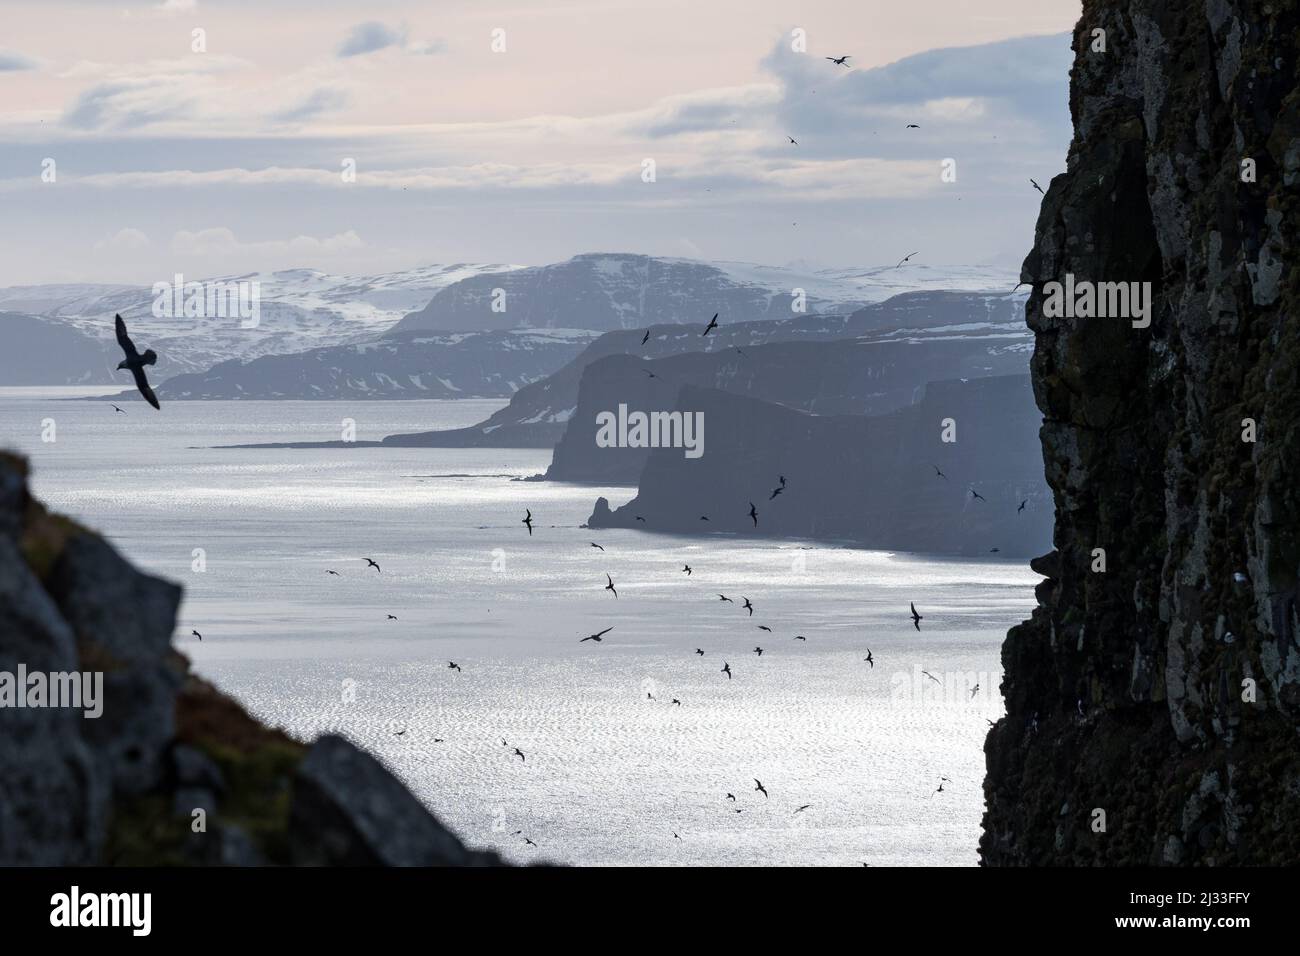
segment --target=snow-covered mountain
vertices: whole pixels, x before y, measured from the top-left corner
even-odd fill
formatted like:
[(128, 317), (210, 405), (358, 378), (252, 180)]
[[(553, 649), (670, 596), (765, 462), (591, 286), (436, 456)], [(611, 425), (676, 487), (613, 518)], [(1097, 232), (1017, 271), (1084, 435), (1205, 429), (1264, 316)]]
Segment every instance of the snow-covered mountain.
[(820, 270), (729, 262), (709, 262), (628, 254), (583, 254), (562, 262), (498, 274), (482, 273), (444, 288), (421, 310), (403, 319), (393, 331), (461, 331), (518, 328), (575, 328), (602, 331), (641, 328), (656, 324), (705, 323), (715, 311), (723, 323), (798, 317), (802, 313), (849, 313), (902, 292), (941, 289), (1008, 292), (1017, 280), (1012, 272), (996, 268), (974, 267), (884, 266), (872, 269)]
[(161, 356), (156, 374), (160, 381), (179, 373), (203, 371), (223, 361), (300, 352), (320, 347), (350, 344), (375, 338), (392, 327), (404, 315), (425, 305), (440, 289), (482, 273), (507, 274), (513, 266), (456, 264), (432, 266), (374, 276), (342, 276), (306, 269), (205, 278), (185, 275), (184, 281), (202, 283), (205, 289), (218, 283), (259, 283), (258, 327), (246, 328), (239, 317), (155, 315), (153, 288), (104, 284), (29, 286), (0, 289), (0, 310), (20, 311), (70, 326), (113, 345), (113, 314), (123, 314), (138, 345), (153, 348)]

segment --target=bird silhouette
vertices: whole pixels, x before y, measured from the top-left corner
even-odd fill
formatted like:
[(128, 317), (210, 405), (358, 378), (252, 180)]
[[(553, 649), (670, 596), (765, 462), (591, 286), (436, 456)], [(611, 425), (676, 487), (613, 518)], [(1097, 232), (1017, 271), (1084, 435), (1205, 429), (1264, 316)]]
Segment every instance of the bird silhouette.
[(382, 570), (378, 564), (374, 560), (370, 558), (365, 558), (369, 566), (374, 567), (377, 573), (382, 573)]
[(914, 252), (902, 258), (896, 266), (896, 268), (901, 267), (902, 264), (909, 262), (911, 258), (918, 254), (918, 252)]
[(527, 762), (524, 753), (517, 747), (513, 749), (513, 754), (519, 756), (522, 762)]
[(603, 635), (614, 629), (612, 626), (601, 631), (581, 639), (579, 643), (589, 641), (602, 642), (603, 638)]
[(326, 572), (328, 575), (339, 576), (339, 572), (333, 570), (327, 569)]
[(1025, 508), (1027, 504), (1027, 498), (1020, 503), (1016, 513), (1022, 512)]
[(806, 642), (806, 637), (801, 635), (795, 635), (793, 639), (797, 640)]
[(604, 589), (612, 592), (617, 599), (618, 593), (614, 586), (614, 583), (612, 582), (612, 578), (607, 572), (607, 579), (608, 583)]
[(938, 684), (942, 685), (942, 681), (938, 678), (931, 674), (925, 670), (921, 670), (922, 674), (931, 680)]
[(764, 625), (757, 625), (758, 629), (771, 633), (771, 627)]
[(971, 495), (973, 499), (977, 499), (982, 501), (986, 501), (986, 499), (972, 488), (973, 489), (969, 489)]
[(603, 552), (605, 549), (597, 543), (592, 542), (591, 547), (595, 548)]
[(694, 653), (698, 656), (704, 656), (705, 652), (701, 649), (697, 648)]
[(110, 403), (112, 408), (118, 413), (126, 414), (124, 410), (114, 404)]
[(693, 569), (688, 565), (684, 565), (683, 570), (682, 568), (683, 573), (687, 573), (689, 577), (693, 573)]
[(914, 603), (910, 603), (911, 611), (911, 616), (913, 620), (914, 626), (917, 631), (920, 631), (919, 623), (923, 618), (923, 616), (919, 615), (915, 608)]
[(387, 614), (387, 619), (395, 621), (398, 620), (396, 616), (391, 614)]
[(710, 331), (718, 327), (717, 317), (721, 313), (715, 313), (706, 328), (702, 336), (707, 336)]
[(463, 672), (460, 666), (454, 662), (448, 662), (448, 669), (453, 669), (459, 672)]
[(767, 791), (761, 782), (756, 778), (754, 778), (756, 784), (755, 791), (758, 792), (762, 792), (766, 799), (769, 795)]
[(774, 500), (778, 495), (782, 494), (784, 490), (784, 486), (779, 486), (772, 490), (768, 501)]
[(905, 128), (908, 129), (918, 129), (920, 128), (918, 124), (907, 124)]
[(974, 697), (978, 695), (980, 688), (980, 684), (977, 682), (972, 689), (971, 694), (971, 698), (974, 699)]
[(851, 55), (847, 55), (836, 58), (837, 57), (824, 57), (824, 59), (828, 60), (838, 65), (848, 67), (847, 60), (851, 58)]
[(797, 808), (792, 813), (797, 814), (811, 808), (812, 807), (811, 803), (806, 805), (803, 805)]
[(521, 520), (521, 523), (525, 523), (528, 528), (529, 535), (532, 536), (533, 530), (531, 513), (530, 509), (526, 509), (526, 518)]
[(726, 795), (726, 799), (730, 800), (734, 802), (736, 798), (733, 793), (728, 792)]
[(787, 483), (785, 476), (781, 475), (779, 478), (779, 484), (783, 489)]
[(643, 346), (647, 343), (650, 336), (650, 331), (648, 328), (645, 332), (641, 341), (641, 345)]
[(681, 707), (681, 701), (676, 698), (671, 698), (671, 704)]
[(761, 657), (763, 653), (763, 649), (759, 646), (754, 647), (754, 653)]
[(724, 667), (722, 668), (722, 672), (727, 674), (729, 680), (732, 679), (732, 673), (728, 663), (724, 661)]
[(751, 618), (753, 613), (754, 609), (753, 605), (746, 596), (744, 599), (744, 604), (742, 605), (742, 609), (747, 609)]
[(1030, 178), (1031, 185), (1045, 197), (1045, 193), (1039, 184), (1032, 178)]
[(872, 652), (868, 647), (868, 654), (864, 661), (868, 662), (871, 668), (874, 668), (874, 658)]
[(754, 527), (757, 527), (758, 521), (758, 516), (753, 502), (751, 500), (750, 504), (749, 515), (753, 522)]
[(719, 594), (720, 601), (730, 603), (734, 603), (734, 601), (724, 595)]
[(937, 465), (932, 464), (937, 476), (946, 480), (947, 476), (939, 469)]
[(796, 140), (792, 137), (787, 135), (787, 139), (788, 139), (790, 143), (797, 146), (798, 144)]
[(192, 629), (192, 635), (199, 639), (201, 641), (203, 636), (196, 630)]
[(139, 353), (129, 336), (123, 319), (120, 315), (115, 315), (116, 338), (126, 357), (116, 368), (120, 370), (129, 370), (132, 374), (137, 388), (146, 401), (156, 409), (160, 410), (159, 401), (148, 381), (145, 372), (145, 366), (157, 364), (157, 354), (151, 349), (147, 349), (143, 354)]
[(525, 844), (536, 848), (537, 844), (529, 838), (525, 838)]

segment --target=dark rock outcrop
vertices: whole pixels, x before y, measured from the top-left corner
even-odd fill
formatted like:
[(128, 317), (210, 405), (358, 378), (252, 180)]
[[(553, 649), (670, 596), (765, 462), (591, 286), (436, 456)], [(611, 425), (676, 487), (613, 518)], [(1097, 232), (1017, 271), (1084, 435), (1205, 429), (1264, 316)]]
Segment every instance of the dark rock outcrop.
[[(230, 865), (295, 864), (476, 865), (501, 863), (495, 854), (469, 850), (376, 761), (339, 737), (325, 737), (309, 747), (255, 721), (236, 703), (190, 673), (187, 660), (170, 646), (182, 590), (178, 586), (138, 572), (98, 536), (42, 508), (26, 491), (24, 462), (0, 452), (0, 865)], [(98, 717), (90, 706), (16, 706), (15, 690), (33, 703), (28, 683), (15, 687), (20, 672), (56, 682), (50, 675), (102, 674)]]
[[(1056, 506), (1055, 551), (1035, 564), (1046, 575), (1032, 619), (1010, 631), (1003, 649), (1007, 714), (988, 736), (984, 864), (1169, 865), (1293, 864), (1300, 859), (1300, 489), (1300, 433), (1295, 426), (1300, 400), (1300, 274), (1295, 265), (1300, 186), (1300, 10), (1291, 2), (1087, 0), (1075, 34), (1071, 102), (1075, 131), (1066, 173), (1052, 181), (1022, 275), (1034, 288), (1026, 313), (1037, 342), (1031, 372), (1043, 418), (1042, 453)], [(1046, 313), (1044, 284), (1068, 274), (1087, 281), (1151, 281), (1154, 291), (1153, 321), (1146, 329), (1119, 318), (1052, 318)]]
[[(600, 498), (588, 525), (683, 533), (718, 533), (838, 540), (873, 548), (987, 557), (994, 547), (1003, 556), (1034, 554), (1050, 540), (1051, 506), (1033, 438), (1041, 422), (1025, 375), (930, 384), (919, 403), (881, 416), (843, 415), (818, 416), (724, 391), (682, 386), (675, 406), (684, 413), (704, 413), (704, 455), (691, 460), (677, 447), (649, 451), (634, 500), (614, 511)], [(944, 420), (954, 419), (956, 442), (944, 442)], [(770, 498), (782, 475), (788, 480), (780, 496)], [(751, 501), (760, 515), (756, 527), (747, 511)]]

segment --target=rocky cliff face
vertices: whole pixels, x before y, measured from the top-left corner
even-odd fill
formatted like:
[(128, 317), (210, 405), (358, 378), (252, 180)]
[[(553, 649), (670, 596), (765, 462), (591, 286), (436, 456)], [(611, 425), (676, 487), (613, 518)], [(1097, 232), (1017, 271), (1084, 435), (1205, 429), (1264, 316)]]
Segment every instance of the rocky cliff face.
[[(1055, 550), (1034, 564), (1045, 575), (1033, 619), (1011, 630), (1003, 649), (1007, 714), (987, 738), (986, 815), (980, 853), (985, 864), (1293, 864), (1300, 856), (1300, 642), (1297, 607), (1300, 561), (1300, 432), (1295, 425), (1300, 403), (1300, 277), (1295, 266), (1300, 142), (1297, 46), (1300, 18), (1295, 2), (1087, 0), (1075, 35), (1071, 103), (1075, 132), (1067, 168), (1046, 194), (1023, 279), (1034, 285), (1026, 316), (1037, 338), (1031, 373), (1043, 414), (1042, 451), (1056, 506)], [(1137, 329), (1125, 318), (1051, 318), (1043, 285), (1067, 274), (1089, 281), (1151, 281), (1155, 304), (1151, 326)]]
[[(374, 759), (337, 736), (305, 745), (255, 721), (230, 699), (189, 673), (187, 660), (170, 646), (182, 590), (136, 571), (102, 539), (41, 507), (27, 494), (25, 464), (0, 453), (0, 865), (230, 865), (297, 864), (476, 865), (500, 863), (495, 854), (468, 850)], [(96, 707), (31, 706), (50, 699), (55, 676), (80, 672), (103, 675)], [(33, 695), (47, 681), (44, 699)]]

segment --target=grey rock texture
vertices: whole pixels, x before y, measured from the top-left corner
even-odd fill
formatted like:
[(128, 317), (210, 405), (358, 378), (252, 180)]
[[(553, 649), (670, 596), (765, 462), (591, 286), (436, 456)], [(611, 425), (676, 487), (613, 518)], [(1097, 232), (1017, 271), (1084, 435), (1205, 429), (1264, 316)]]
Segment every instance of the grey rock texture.
[[(1003, 649), (1007, 715), (988, 736), (984, 864), (1165, 865), (1293, 864), (1300, 860), (1300, 650), (1296, 597), (1300, 596), (1300, 435), (1295, 426), (1300, 400), (1300, 275), (1295, 266), (1300, 109), (1297, 85), (1300, 10), (1286, 2), (1087, 0), (1075, 34), (1071, 102), (1075, 131), (1066, 173), (1052, 181), (1022, 275), (1034, 287), (1026, 313), (1036, 341), (1031, 374), (1043, 416), (1042, 452), (1056, 507), (1055, 550), (1035, 565), (1046, 575), (1032, 619), (1010, 631)], [(1142, 330), (1121, 319), (1050, 318), (1043, 313), (1043, 284), (1067, 273), (1092, 281), (1151, 281), (1155, 292), (1154, 321)], [(1107, 52), (1093, 51), (1093, 30), (1105, 30)], [(1242, 441), (1245, 419), (1255, 422), (1257, 441)], [(1106, 551), (1105, 573), (1093, 569), (1097, 547)], [(1104, 833), (1093, 826), (1097, 809), (1107, 814)]]
[(0, 671), (7, 675), (94, 672), (103, 673), (102, 715), (95, 720), (70, 707), (0, 707), (0, 865), (236, 865), (285, 864), (478, 865), (502, 863), (497, 855), (469, 850), (379, 763), (339, 738), (324, 738), (310, 749), (249, 717), (237, 703), (189, 673), (187, 660), (170, 647), (182, 590), (178, 586), (138, 572), (106, 542), (66, 519), (48, 513), (26, 493), (26, 464), (0, 452)]
[[(631, 527), (652, 531), (830, 539), (875, 548), (986, 557), (996, 547), (1000, 556), (1033, 555), (1050, 541), (1051, 503), (1033, 438), (1041, 421), (1025, 375), (930, 384), (918, 404), (880, 416), (844, 415), (817, 416), (732, 393), (686, 385), (677, 392), (678, 410), (704, 413), (705, 454), (689, 460), (679, 448), (660, 448), (648, 452), (635, 499), (613, 512), (602, 497), (588, 523), (590, 527)], [(943, 442), (943, 419), (955, 419), (957, 442)], [(780, 496), (770, 497), (783, 475), (788, 481)], [(748, 513), (751, 501), (760, 516), (756, 527)]]

